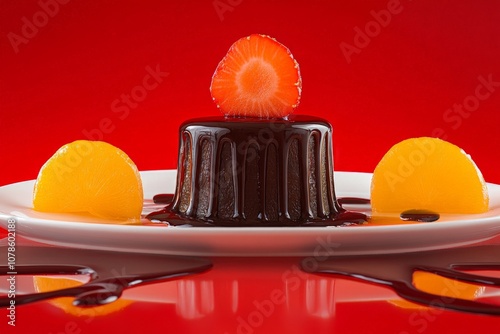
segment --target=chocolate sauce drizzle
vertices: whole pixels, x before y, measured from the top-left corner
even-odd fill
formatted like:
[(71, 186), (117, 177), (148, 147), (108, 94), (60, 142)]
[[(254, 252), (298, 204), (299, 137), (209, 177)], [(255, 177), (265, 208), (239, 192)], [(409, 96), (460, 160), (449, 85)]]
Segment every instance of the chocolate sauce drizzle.
[[(15, 300), (18, 305), (59, 297), (75, 297), (73, 304), (79, 306), (95, 306), (109, 303), (120, 297), (124, 289), (134, 286), (176, 279), (185, 276), (203, 272), (211, 268), (212, 264), (209, 260), (196, 257), (173, 256), (149, 254), (108, 252), (104, 251), (69, 249), (63, 249), (52, 247), (33, 247), (23, 246), (16, 249), (16, 259), (29, 259), (30, 263), (15, 266), (16, 275), (89, 275), (90, 281), (80, 286), (54, 291), (22, 295), (16, 294)], [(0, 297), (0, 307), (8, 307), (11, 299), (6, 297)], [(0, 266), (0, 274), (9, 276), (10, 269), (6, 266)], [(3, 246), (0, 250), (0, 256), (6, 258), (7, 248)]]
[(322, 227), (331, 226), (344, 227), (361, 224), (367, 220), (366, 215), (357, 212), (349, 211), (343, 211), (339, 213), (336, 218), (332, 219), (317, 220), (302, 222), (298, 222), (286, 221), (282, 223), (278, 221), (265, 222), (252, 220), (226, 220), (200, 219), (182, 216), (171, 211), (169, 206), (167, 206), (163, 209), (150, 214), (145, 218), (155, 221), (163, 221), (168, 223), (169, 225), (187, 227), (233, 227), (235, 228), (248, 227)]
[[(169, 223), (173, 221), (173, 225), (181, 226), (212, 227), (217, 226), (207, 221), (202, 221), (192, 218), (183, 217), (171, 212), (168, 206), (160, 211), (157, 211), (147, 216), (148, 219), (165, 221)], [(366, 221), (366, 216), (356, 212), (347, 211), (343, 210), (335, 220), (341, 226), (348, 226), (351, 224), (358, 224), (363, 221)], [(154, 204), (169, 204), (173, 201), (174, 194), (158, 194), (153, 197)], [(256, 227), (258, 226), (263, 227), (276, 226), (268, 223), (260, 224), (255, 222), (245, 223), (240, 222), (238, 226), (248, 226)], [(298, 226), (331, 226), (331, 221), (326, 220), (323, 225), (318, 220), (311, 224), (307, 224), (295, 225)], [(221, 226), (226, 226), (233, 227), (236, 225), (234, 224), (220, 225)], [(361, 202), (365, 203), (364, 199), (357, 199)], [(341, 202), (342, 198), (339, 198), (338, 202)], [(352, 202), (347, 204), (353, 204)]]
[(181, 126), (180, 135), (178, 170), (176, 190), (171, 203), (162, 210), (147, 215), (150, 220), (162, 220), (174, 225), (244, 227), (249, 226), (261, 227), (286, 226), (335, 226), (364, 223), (367, 219), (364, 214), (344, 210), (336, 200), (333, 179), (332, 130), (328, 122), (318, 118), (297, 115), (285, 120), (244, 119), (216, 117), (191, 120)]
[(413, 285), (413, 273), (418, 270), (435, 274), (451, 279), (480, 285), (500, 288), (500, 278), (476, 275), (462, 271), (487, 270), (500, 270), (500, 247), (496, 245), (488, 245), (417, 253), (331, 257), (323, 261), (317, 261), (313, 267), (309, 258), (302, 261), (302, 269), (308, 272), (348, 277), (359, 280), (387, 286), (393, 289), (401, 297), (410, 301), (428, 306), (459, 311), (495, 315), (500, 315), (500, 306), (472, 300), (467, 300), (436, 295), (419, 290)]
[(174, 194), (157, 194), (153, 196), (153, 202), (157, 204), (170, 204), (173, 200)]
[(401, 220), (407, 221), (428, 222), (432, 222), (436, 221), (440, 218), (439, 214), (431, 211), (425, 210), (409, 210), (402, 212), (400, 215)]
[(370, 199), (354, 197), (340, 197), (342, 198), (338, 198), (338, 202), (341, 206), (344, 205), (368, 205), (371, 203)]

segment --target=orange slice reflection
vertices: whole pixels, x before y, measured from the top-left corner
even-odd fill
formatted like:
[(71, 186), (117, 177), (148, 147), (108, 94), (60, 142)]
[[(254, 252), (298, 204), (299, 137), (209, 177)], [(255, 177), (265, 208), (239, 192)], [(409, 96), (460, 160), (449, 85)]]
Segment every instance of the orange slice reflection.
[[(74, 306), (73, 303), (74, 297), (60, 297), (47, 301), (51, 304), (63, 310), (67, 313), (79, 317), (91, 317), (102, 316), (117, 312), (123, 309), (132, 303), (132, 301), (121, 298), (111, 303), (103, 305), (91, 307), (84, 307)], [(77, 279), (60, 276), (33, 276), (33, 281), (36, 292), (46, 292), (60, 290), (79, 286), (85, 283)]]

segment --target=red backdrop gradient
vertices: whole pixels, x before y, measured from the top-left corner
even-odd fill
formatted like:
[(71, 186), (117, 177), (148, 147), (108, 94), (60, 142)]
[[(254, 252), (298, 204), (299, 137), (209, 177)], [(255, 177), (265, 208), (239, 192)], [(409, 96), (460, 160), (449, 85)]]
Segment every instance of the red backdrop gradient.
[(78, 139), (92, 138), (105, 140), (125, 150), (142, 170), (175, 168), (177, 159), (177, 129), (182, 121), (194, 117), (219, 114), (209, 95), (209, 84), (213, 71), (232, 43), (239, 38), (254, 33), (269, 34), (288, 46), (300, 64), (303, 78), (302, 101), (297, 113), (318, 115), (328, 119), (334, 126), (335, 169), (339, 170), (371, 172), (380, 158), (396, 142), (413, 136), (440, 136), (464, 148), (474, 159), (489, 182), (500, 183), (498, 161), (500, 142), (500, 1), (412, 1), (408, 0), (342, 1), (213, 0), (199, 1), (83, 1), (53, 0), (27, 1), (3, 0), (0, 4), (0, 80), (0, 185), (35, 178), (41, 165), (63, 144)]

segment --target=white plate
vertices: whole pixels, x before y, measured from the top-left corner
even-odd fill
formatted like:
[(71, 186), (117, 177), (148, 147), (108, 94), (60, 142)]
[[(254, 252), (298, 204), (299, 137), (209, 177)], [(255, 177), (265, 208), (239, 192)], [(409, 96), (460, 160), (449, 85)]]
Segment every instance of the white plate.
[[(16, 233), (30, 239), (54, 245), (93, 249), (185, 255), (236, 256), (309, 256), (369, 254), (404, 252), (437, 249), (465, 245), (489, 239), (500, 233), (500, 185), (488, 184), (490, 199), (490, 211), (484, 214), (444, 216), (438, 222), (421, 224), (341, 227), (257, 228), (223, 228), (146, 226), (113, 224), (87, 216), (39, 213), (31, 209), (32, 192), (34, 181), (27, 181), (0, 187), (0, 225), (6, 227), (10, 217), (16, 219)], [(335, 172), (335, 182), (337, 196), (368, 197), (372, 173)], [(145, 199), (151, 199), (156, 193), (172, 193), (175, 188), (175, 170), (142, 172)], [(151, 200), (145, 200), (145, 211), (152, 211)]]

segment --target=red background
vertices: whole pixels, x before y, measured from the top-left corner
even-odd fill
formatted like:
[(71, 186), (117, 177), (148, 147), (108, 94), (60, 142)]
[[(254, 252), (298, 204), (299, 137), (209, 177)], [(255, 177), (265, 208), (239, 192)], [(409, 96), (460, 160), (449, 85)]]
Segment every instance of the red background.
[[(371, 172), (385, 152), (394, 144), (409, 137), (434, 135), (439, 128), (448, 140), (464, 148), (476, 161), (487, 181), (500, 184), (498, 161), (500, 142), (500, 87), (495, 87), (468, 117), (453, 115), (453, 122), (446, 118), (449, 109), (474, 99), (481, 77), (500, 83), (500, 1), (431, 1), (402, 0), (384, 27), (374, 23), (374, 14), (386, 9), (395, 0), (352, 1), (218, 0), (188, 1), (63, 1), (59, 4), (53, 0), (1, 0), (0, 5), (0, 185), (35, 178), (41, 165), (62, 145), (77, 139), (87, 139), (85, 133), (101, 131), (102, 139), (124, 149), (142, 170), (175, 168), (177, 159), (177, 128), (187, 118), (219, 114), (208, 92), (213, 71), (232, 43), (241, 37), (254, 33), (271, 35), (290, 48), (301, 67), (303, 82), (302, 101), (297, 113), (323, 116), (334, 125), (335, 169)], [(341, 308), (335, 325), (339, 332), (373, 332), (374, 328), (387, 332), (396, 328), (418, 331), (408, 324), (408, 313), (390, 308), (386, 302), (348, 304)], [(156, 306), (148, 308), (142, 303), (117, 317), (92, 322), (94, 328), (117, 330), (116, 324), (123, 323), (122, 330), (149, 323), (159, 329), (172, 330), (192, 328), (192, 332), (201, 332), (214, 324), (164, 316), (175, 313)], [(425, 333), (443, 333), (454, 323), (454, 333), (491, 332), (497, 327), (497, 318), (446, 313), (429, 321)], [(29, 331), (61, 332), (67, 316), (60, 310), (35, 304), (19, 309), (19, 325)], [(275, 269), (261, 270), (256, 277), (242, 278), (239, 270), (208, 273), (221, 284), (234, 275), (249, 286), (246, 305), (252, 310), (253, 293), (280, 275), (286, 263)], [(150, 67), (169, 74), (125, 115), (111, 104), (141, 87)], [(289, 317), (287, 313), (267, 326), (275, 333), (285, 324), (306, 328), (307, 317)], [(374, 29), (364, 44), (356, 36), (358, 28), (364, 31), (366, 27)], [(346, 58), (340, 45), (358, 46), (357, 52)], [(30, 31), (28, 27), (35, 21), (40, 26)], [(42, 13), (46, 6), (51, 15)]]
[[(177, 159), (177, 128), (182, 121), (192, 117), (219, 114), (208, 93), (211, 75), (231, 44), (239, 38), (254, 33), (269, 34), (288, 46), (300, 64), (303, 78), (302, 102), (296, 113), (319, 115), (327, 119), (334, 125), (335, 170), (371, 172), (385, 152), (395, 143), (408, 137), (436, 135), (435, 129), (441, 129), (448, 140), (464, 148), (474, 159), (489, 182), (500, 183), (497, 159), (500, 142), (500, 87), (495, 87), (488, 97), (475, 106), (468, 117), (453, 115), (454, 121), (445, 119), (446, 111), (454, 105), (472, 101), (481, 76), (500, 83), (500, 3), (496, 1), (401, 1), (385, 27), (374, 23), (374, 15), (397, 1), (262, 1), (240, 0), (198, 1), (76, 1), (59, 0), (25, 1), (3, 0), (0, 9), (1, 39), (1, 78), (0, 185), (35, 178), (40, 167), (61, 145), (74, 140), (87, 138), (84, 131), (90, 131), (97, 139), (96, 129), (105, 124), (102, 139), (122, 148), (142, 170), (175, 168)], [(111, 104), (143, 83), (148, 67), (169, 74), (122, 118), (125, 111), (115, 112)], [(343, 42), (359, 49), (345, 58), (340, 46)], [(356, 39), (356, 29), (370, 28), (368, 40)], [(49, 3), (52, 16), (41, 14), (43, 3)], [(25, 27), (27, 21), (38, 24), (34, 32)]]

